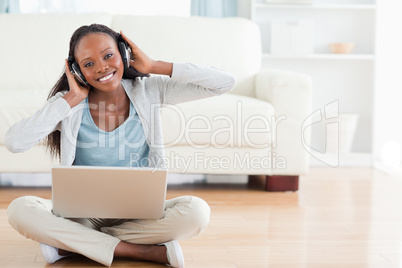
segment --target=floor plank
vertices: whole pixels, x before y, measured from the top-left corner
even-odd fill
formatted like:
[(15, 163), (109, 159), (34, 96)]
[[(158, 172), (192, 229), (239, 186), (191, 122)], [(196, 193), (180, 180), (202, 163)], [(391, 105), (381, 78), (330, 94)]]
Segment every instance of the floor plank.
[[(200, 236), (180, 243), (185, 255), (186, 267), (248, 268), (269, 267), (382, 267), (402, 267), (402, 178), (398, 176), (390, 176), (371, 169), (323, 168), (313, 168), (308, 175), (300, 177), (300, 187), (298, 192), (269, 193), (243, 185), (198, 184), (169, 186), (167, 197), (171, 198), (182, 195), (193, 195), (201, 197), (208, 202), (212, 210), (210, 226)], [(6, 211), (8, 204), (18, 196), (33, 195), (50, 198), (51, 194), (50, 188), (0, 188), (0, 267), (103, 267), (98, 264), (83, 257), (66, 258), (52, 265), (47, 265), (41, 255), (38, 244), (21, 236), (8, 225)], [(160, 265), (123, 259), (116, 259), (111, 267), (165, 267)]]

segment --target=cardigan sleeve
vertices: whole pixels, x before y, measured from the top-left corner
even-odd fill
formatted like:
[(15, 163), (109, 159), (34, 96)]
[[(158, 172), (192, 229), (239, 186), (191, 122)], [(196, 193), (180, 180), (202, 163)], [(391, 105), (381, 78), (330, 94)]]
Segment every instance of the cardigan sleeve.
[(14, 153), (23, 152), (27, 150), (38, 143), (49, 134), (58, 129), (60, 130), (60, 123), (67, 115), (67, 114), (71, 109), (66, 100), (61, 97), (65, 94), (62, 91), (48, 100), (45, 105), (31, 116), (20, 121), (11, 126), (11, 128), (6, 132), (4, 146), (10, 151)]
[(220, 95), (232, 89), (236, 82), (236, 78), (231, 74), (225, 71), (211, 67), (198, 65), (187, 63), (173, 63), (173, 70), (171, 78), (167, 77), (159, 77), (158, 87), (160, 91), (161, 104), (175, 104), (215, 96)]

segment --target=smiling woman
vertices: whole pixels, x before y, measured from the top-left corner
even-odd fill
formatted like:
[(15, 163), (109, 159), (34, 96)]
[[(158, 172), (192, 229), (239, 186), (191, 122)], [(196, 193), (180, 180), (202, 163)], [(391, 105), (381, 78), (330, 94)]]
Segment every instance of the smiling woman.
[[(62, 166), (98, 166), (164, 169), (164, 147), (157, 144), (163, 144), (161, 107), (222, 95), (234, 87), (236, 79), (232, 74), (216, 68), (189, 63), (171, 62), (153, 59), (145, 54), (137, 45), (122, 32), (118, 33), (105, 25), (97, 24), (80, 26), (70, 38), (68, 58), (65, 62), (65, 73), (61, 75), (51, 91), (45, 105), (31, 116), (16, 123), (6, 132), (5, 145), (12, 153), (25, 151), (47, 137), (46, 144), (52, 153), (59, 157)], [(209, 223), (210, 208), (207, 203), (201, 199), (193, 196), (184, 196), (166, 201), (163, 217), (159, 219), (127, 219), (98, 221), (88, 218), (71, 220), (56, 216), (52, 211), (53, 201), (31, 196), (18, 198), (11, 203), (7, 211), (10, 224), (23, 235), (39, 242), (43, 257), (50, 264), (75, 253), (86, 256), (107, 266), (111, 265), (115, 257), (126, 257), (138, 260), (152, 261), (180, 268), (184, 268), (184, 257), (179, 244), (176, 240), (188, 239), (201, 233)], [(133, 161), (133, 155), (139, 156)]]
[(141, 15), (165, 15), (190, 16), (190, 4), (191, 0), (145, 0), (114, 0), (112, 6), (110, 1), (106, 0), (71, 0), (67, 1), (59, 0), (48, 1), (42, 0), (19, 0), (20, 4), (21, 13), (90, 13), (95, 12), (120, 14), (118, 13)]

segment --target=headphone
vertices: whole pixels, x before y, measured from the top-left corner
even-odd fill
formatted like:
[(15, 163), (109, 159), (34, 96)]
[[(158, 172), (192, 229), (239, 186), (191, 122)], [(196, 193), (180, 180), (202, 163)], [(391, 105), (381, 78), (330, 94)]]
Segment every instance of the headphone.
[[(124, 39), (120, 36), (120, 37), (123, 41), (118, 42), (118, 48), (122, 58), (125, 70), (129, 68), (130, 67), (131, 53), (131, 49), (130, 47)], [(78, 64), (74, 61), (72, 57), (68, 57), (68, 60), (69, 68), (72, 74), (78, 82), (84, 86), (89, 86), (89, 84), (86, 80), (81, 71)]]

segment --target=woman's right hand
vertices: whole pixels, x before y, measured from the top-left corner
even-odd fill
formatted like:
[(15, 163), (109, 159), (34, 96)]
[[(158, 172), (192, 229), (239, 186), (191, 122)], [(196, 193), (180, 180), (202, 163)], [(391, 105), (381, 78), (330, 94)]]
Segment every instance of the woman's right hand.
[(90, 88), (89, 86), (83, 86), (77, 82), (70, 70), (67, 58), (65, 61), (66, 67), (66, 74), (69, 86), (70, 91), (66, 93), (63, 97), (69, 104), (71, 108), (77, 105), (88, 96)]

